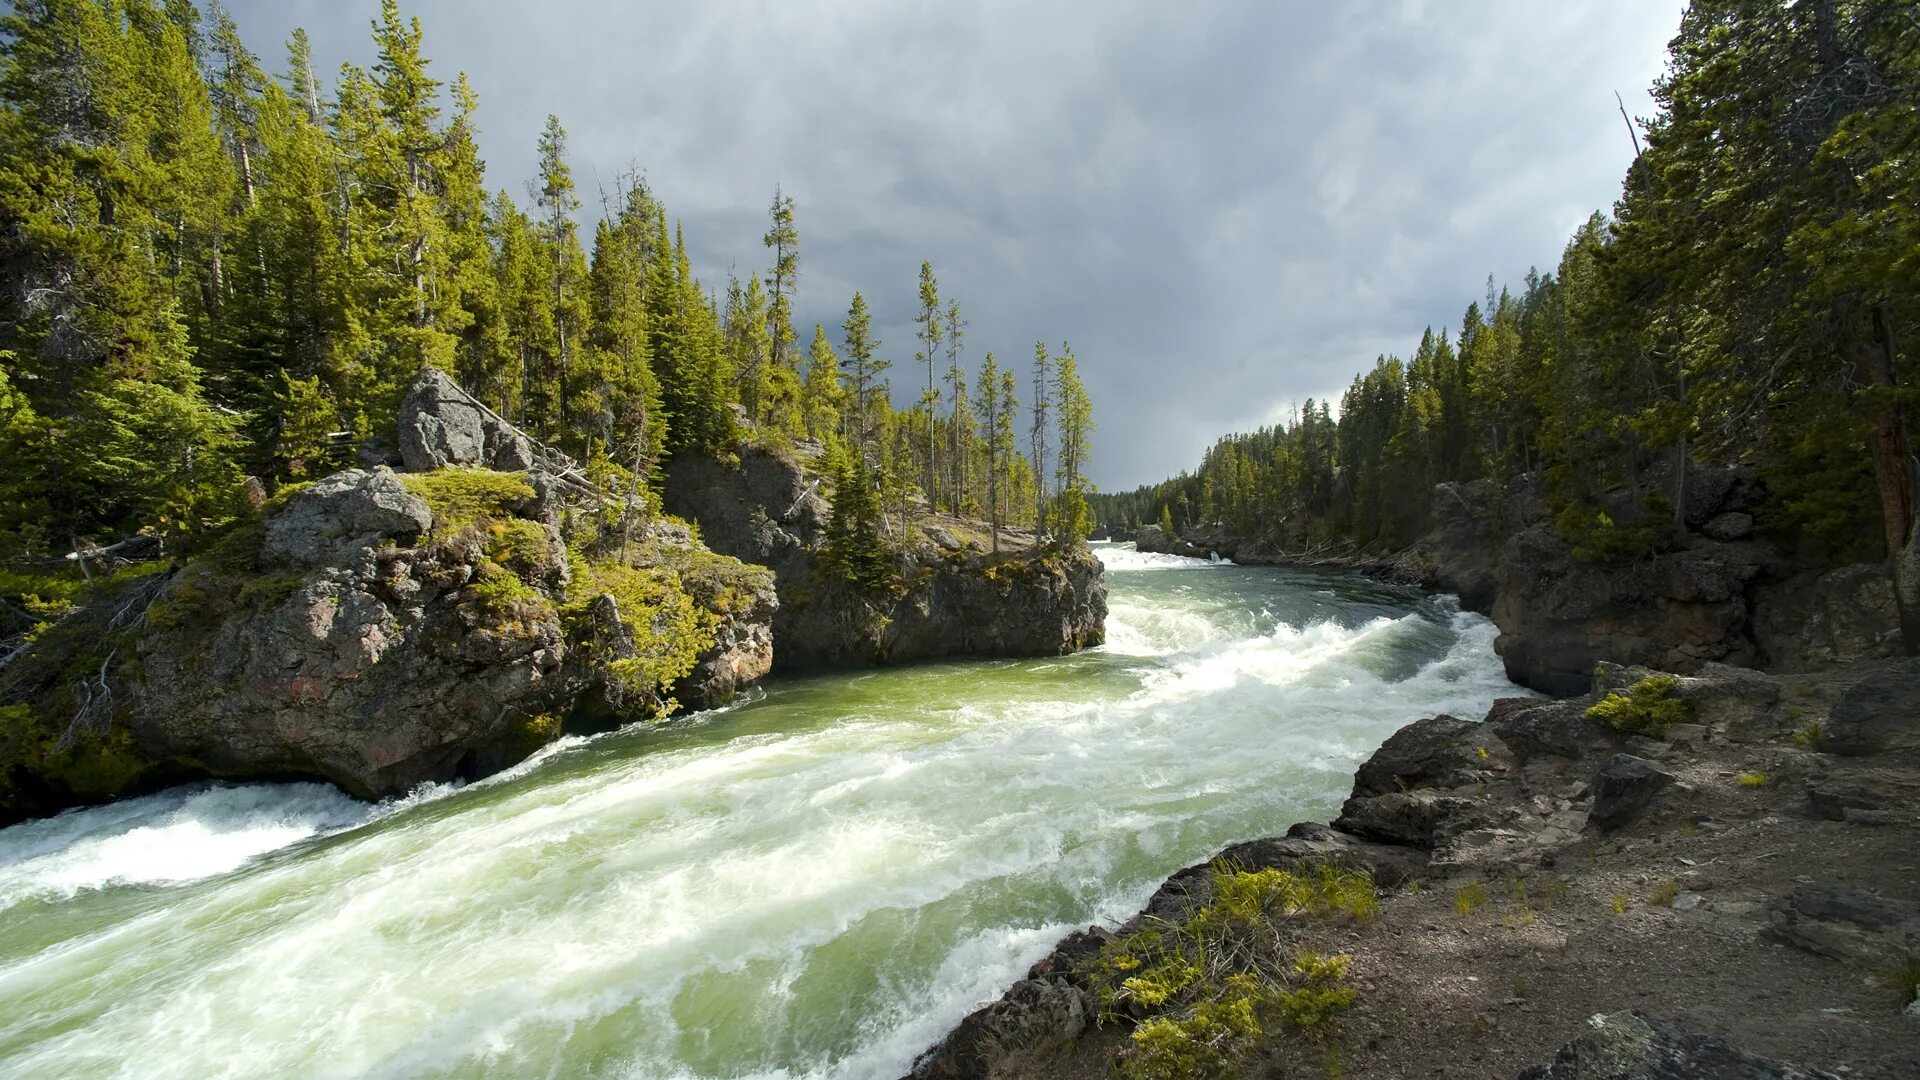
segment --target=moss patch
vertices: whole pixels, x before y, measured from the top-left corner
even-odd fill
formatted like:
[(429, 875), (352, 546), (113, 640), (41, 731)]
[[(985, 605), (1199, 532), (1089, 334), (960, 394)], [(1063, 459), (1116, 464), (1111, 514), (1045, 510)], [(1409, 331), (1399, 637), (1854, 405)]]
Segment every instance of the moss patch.
[(535, 493), (524, 473), (506, 473), (480, 469), (448, 468), (426, 473), (403, 473), (400, 478), (409, 491), (426, 502), (433, 515), (433, 530), (436, 535), (445, 535), (471, 524), (515, 517), (514, 508), (534, 498)]

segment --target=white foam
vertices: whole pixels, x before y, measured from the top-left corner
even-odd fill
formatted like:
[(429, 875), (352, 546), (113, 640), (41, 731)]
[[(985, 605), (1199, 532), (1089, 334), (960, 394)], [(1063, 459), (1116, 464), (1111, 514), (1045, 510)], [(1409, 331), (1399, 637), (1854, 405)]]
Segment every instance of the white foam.
[(1141, 552), (1130, 543), (1123, 546), (1093, 545), (1093, 552), (1109, 573), (1149, 570), (1202, 570), (1234, 565), (1228, 560), (1219, 559), (1217, 555), (1213, 559), (1195, 558), (1169, 554)]
[(0, 925), (0, 1075), (175, 1078), (276, 1076), (595, 1075), (890, 1079), (963, 1014), (996, 995), (1068, 928), (1133, 912), (1166, 874), (1229, 843), (1332, 811), (1356, 762), (1399, 725), (1436, 710), (1465, 715), (1507, 692), (1486, 620), (1468, 615), (1306, 621), (1291, 593), (1234, 603), (1242, 574), (1114, 584), (1108, 653), (1056, 661), (929, 667), (798, 682), (678, 740), (623, 733), (562, 743), (497, 778), (368, 808), (315, 785), (189, 789), (0, 831), (0, 897), (39, 897), (34, 933), (13, 937)]
[(323, 784), (275, 784), (176, 789), (99, 808), (81, 810), (0, 830), (0, 909), (29, 896), (69, 897), (82, 890), (129, 884), (178, 884), (229, 872), (257, 857), (311, 837), (365, 821), (371, 808)]

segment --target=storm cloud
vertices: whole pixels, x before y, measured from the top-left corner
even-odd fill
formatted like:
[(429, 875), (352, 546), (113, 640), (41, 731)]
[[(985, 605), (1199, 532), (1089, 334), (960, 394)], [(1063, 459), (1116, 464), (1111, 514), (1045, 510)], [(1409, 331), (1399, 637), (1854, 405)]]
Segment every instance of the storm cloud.
[[(803, 345), (817, 321), (834, 337), (855, 288), (873, 304), (903, 401), (914, 381), (910, 316), (919, 261), (927, 258), (968, 319), (971, 363), (989, 349), (1024, 370), (1036, 339), (1073, 343), (1098, 412), (1092, 477), (1104, 490), (1127, 488), (1192, 466), (1217, 435), (1275, 421), (1306, 397), (1333, 397), (1380, 352), (1407, 353), (1427, 324), (1453, 326), (1489, 276), (1516, 283), (1531, 265), (1550, 270), (1577, 223), (1612, 202), (1632, 150), (1613, 93), (1640, 116), (1682, 9), (1678, 1), (1180, 5), (1137, 3), (629, 3), (624, 0), (414, 0), (436, 76), (467, 71), (477, 90), (490, 185), (524, 195), (543, 118), (556, 113), (570, 132), (570, 158), (591, 211), (600, 186), (636, 165), (686, 228), (698, 271), (710, 284), (763, 268), (766, 209), (776, 183), (795, 198), (803, 245), (797, 318)], [(246, 40), (277, 71), (290, 29), (307, 27), (320, 65), (371, 61), (367, 30), (377, 0), (228, 0)]]

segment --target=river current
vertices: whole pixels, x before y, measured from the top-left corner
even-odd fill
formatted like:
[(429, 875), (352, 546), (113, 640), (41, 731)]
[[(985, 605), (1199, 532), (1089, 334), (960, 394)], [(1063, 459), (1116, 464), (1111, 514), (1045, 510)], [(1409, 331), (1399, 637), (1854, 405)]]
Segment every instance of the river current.
[(772, 681), (737, 705), (658, 728), (563, 740), (503, 775), (368, 806), (320, 784), (196, 785), (0, 830), (0, 1076), (40, 1078), (397, 1077), (892, 1078), (968, 1011), (998, 994), (1069, 929), (1131, 915), (1165, 876), (1234, 842), (1335, 813), (1358, 763), (1399, 725), (1439, 711), (1474, 717), (1513, 688), (1493, 652), (1493, 626), (1442, 599), (1341, 574), (1235, 566), (1096, 545), (1109, 573), (1108, 645), (1063, 659), (962, 662)]

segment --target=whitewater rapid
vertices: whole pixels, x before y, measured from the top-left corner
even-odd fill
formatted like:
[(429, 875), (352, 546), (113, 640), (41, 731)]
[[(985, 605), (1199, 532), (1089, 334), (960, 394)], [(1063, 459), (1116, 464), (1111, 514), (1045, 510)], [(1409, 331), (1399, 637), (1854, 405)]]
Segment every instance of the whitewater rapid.
[(1441, 600), (1348, 577), (1250, 568), (1105, 547), (1111, 606), (1108, 646), (1059, 660), (973, 662), (779, 681), (742, 706), (660, 729), (567, 740), (501, 776), (368, 806), (315, 784), (191, 787), (0, 830), (0, 1075), (46, 1077), (894, 1077), (965, 1012), (996, 995), (1070, 928), (1127, 917), (1167, 874), (1230, 843), (1333, 812), (1356, 764), (1399, 724), (1439, 711), (1472, 716), (1513, 689), (1492, 652), (1492, 625)]

